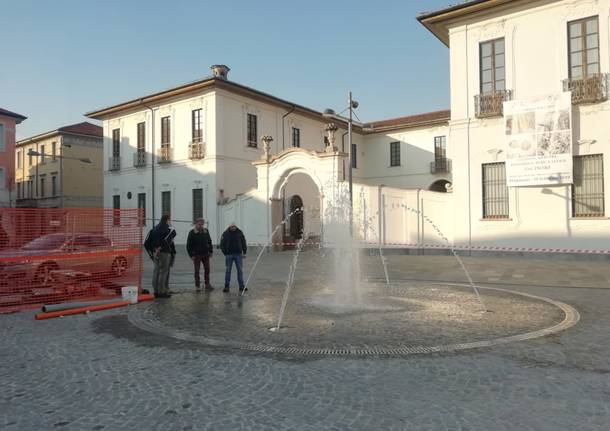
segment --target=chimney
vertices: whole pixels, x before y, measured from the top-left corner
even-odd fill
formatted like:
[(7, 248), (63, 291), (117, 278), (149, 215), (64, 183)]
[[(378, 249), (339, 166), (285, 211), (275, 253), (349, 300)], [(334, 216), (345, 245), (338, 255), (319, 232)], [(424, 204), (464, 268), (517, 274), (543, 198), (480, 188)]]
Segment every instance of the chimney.
[(215, 65), (211, 66), (212, 73), (214, 77), (220, 79), (227, 80), (228, 73), (230, 70), (229, 66), (223, 65)]

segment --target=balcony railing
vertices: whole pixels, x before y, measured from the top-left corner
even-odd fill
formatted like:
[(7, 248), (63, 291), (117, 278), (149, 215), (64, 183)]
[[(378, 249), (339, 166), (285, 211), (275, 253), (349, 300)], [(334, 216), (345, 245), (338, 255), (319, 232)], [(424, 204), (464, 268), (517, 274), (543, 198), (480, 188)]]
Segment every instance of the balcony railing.
[(512, 94), (511, 90), (502, 90), (483, 94), (475, 95), (475, 116), (478, 118), (485, 118), (501, 116), (503, 115), (503, 102), (508, 101), (512, 99)]
[(204, 158), (205, 156), (205, 144), (202, 142), (191, 142), (189, 145), (189, 158), (192, 160), (199, 160)]
[(572, 91), (572, 104), (586, 104), (602, 102), (608, 100), (609, 74), (603, 73), (588, 76), (583, 78), (575, 78), (565, 79), (563, 82), (564, 91)]
[(121, 157), (119, 156), (110, 156), (109, 159), (108, 167), (109, 171), (119, 171), (121, 168)]
[(133, 164), (134, 167), (146, 167), (147, 165), (147, 156), (146, 152), (142, 151), (138, 151), (132, 156), (134, 157)]
[(173, 159), (173, 148), (170, 146), (162, 146), (164, 147), (159, 148), (157, 154), (157, 159), (158, 163), (171, 163)]
[(434, 160), (436, 161), (431, 162), (430, 165), (430, 171), (432, 174), (441, 173), (450, 173), (451, 171), (451, 160), (446, 158), (438, 158)]

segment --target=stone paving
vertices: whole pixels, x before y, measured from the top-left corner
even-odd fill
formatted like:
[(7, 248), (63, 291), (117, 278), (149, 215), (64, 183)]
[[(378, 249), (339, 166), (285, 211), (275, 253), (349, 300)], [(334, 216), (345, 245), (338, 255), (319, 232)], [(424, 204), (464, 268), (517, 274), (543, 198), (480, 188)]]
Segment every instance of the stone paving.
[[(181, 341), (140, 330), (129, 323), (125, 309), (37, 322), (31, 312), (0, 316), (0, 383), (0, 429), (5, 430), (198, 430), (608, 430), (610, 422), (610, 290), (606, 289), (609, 272), (605, 262), (580, 262), (529, 259), (465, 258), (476, 281), (569, 303), (581, 313), (581, 322), (566, 331), (539, 339), (450, 354), (435, 354), (397, 359), (315, 359), (281, 356), (267, 356)], [(464, 281), (456, 266), (447, 256), (395, 256), (389, 256), (390, 277), (395, 280), (424, 279)], [(251, 286), (279, 282), (287, 271), (290, 253), (265, 254)], [(322, 278), (324, 256), (305, 253), (296, 279)], [(188, 261), (179, 259), (172, 275), (173, 289), (180, 293), (192, 290)], [(213, 283), (222, 287), (222, 259), (213, 257)], [(371, 278), (382, 277), (374, 256), (364, 262)]]

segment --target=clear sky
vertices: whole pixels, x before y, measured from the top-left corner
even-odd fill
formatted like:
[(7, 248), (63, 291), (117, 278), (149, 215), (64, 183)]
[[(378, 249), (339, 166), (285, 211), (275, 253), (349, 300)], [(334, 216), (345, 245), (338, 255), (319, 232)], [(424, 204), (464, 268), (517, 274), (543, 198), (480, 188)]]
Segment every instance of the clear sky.
[(233, 1), (227, 0), (208, 1), (64, 0), (48, 1), (26, 0), (0, 0), (2, 21), (0, 36), (4, 47), (0, 71), (0, 106), (27, 116), (16, 132), (20, 138), (86, 120), (83, 113), (207, 76), (210, 65), (220, 63), (231, 67), (229, 79), (318, 110), (330, 107), (339, 111), (347, 104), (347, 91), (352, 90), (360, 105), (357, 113), (362, 122), (449, 108), (448, 49), (415, 20), (418, 13), (445, 7), (451, 0), (330, 1), (312, 0), (305, 2), (266, 0)]

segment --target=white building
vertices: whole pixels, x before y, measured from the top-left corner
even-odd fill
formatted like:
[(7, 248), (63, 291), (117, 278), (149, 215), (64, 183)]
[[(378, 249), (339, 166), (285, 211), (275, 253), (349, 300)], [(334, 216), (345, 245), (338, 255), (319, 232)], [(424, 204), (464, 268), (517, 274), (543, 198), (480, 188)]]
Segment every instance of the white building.
[[(230, 221), (236, 221), (247, 231), (250, 241), (264, 243), (272, 226), (266, 222), (267, 211), (274, 222), (295, 205), (306, 207), (301, 227), (310, 237), (320, 237), (323, 227), (321, 214), (323, 205), (319, 189), (332, 177), (332, 163), (341, 170), (341, 180), (345, 179), (344, 168), (347, 139), (344, 135), (347, 126), (341, 118), (328, 119), (318, 112), (230, 81), (227, 66), (213, 66), (213, 76), (195, 82), (89, 113), (89, 117), (103, 120), (105, 161), (104, 172), (105, 206), (119, 208), (144, 208), (148, 224), (169, 212), (183, 242), (194, 218), (204, 216), (214, 237), (218, 238)], [(436, 113), (401, 118), (354, 127), (354, 182), (365, 184), (386, 184), (401, 188), (436, 187), (446, 191), (444, 185), (452, 180), (446, 164), (448, 110)], [(266, 169), (257, 177), (257, 161), (266, 160), (262, 136), (266, 135), (274, 137), (268, 154), (273, 160), (270, 194), (273, 204), (267, 205)], [(326, 127), (329, 122), (337, 123), (335, 149), (328, 152)], [(330, 171), (318, 168), (330, 159)], [(299, 235), (293, 226), (293, 236)]]
[[(608, 84), (610, 61), (610, 0), (475, 0), (419, 16), (418, 20), (450, 48), (451, 110), (355, 125), (354, 208), (370, 228), (361, 233), (370, 241), (407, 246), (447, 246), (437, 229), (452, 243), (463, 248), (503, 247), (510, 249), (605, 249), (610, 235), (610, 223), (605, 206), (608, 177), (603, 174), (610, 148)], [(216, 66), (209, 78), (89, 113), (90, 117), (103, 120), (105, 143), (105, 206), (144, 207), (148, 218), (157, 218), (169, 211), (184, 237), (192, 219), (202, 214), (216, 239), (230, 220), (242, 225), (252, 242), (264, 243), (277, 223), (290, 209), (303, 205), (306, 209), (303, 219), (294, 218), (284, 233), (284, 239), (298, 236), (301, 230), (310, 237), (324, 236), (324, 209), (333, 202), (327, 184), (333, 177), (341, 181), (345, 178), (345, 119), (332, 120), (339, 128), (331, 145), (325, 145), (325, 129), (330, 120), (318, 112), (227, 80), (228, 67)], [(566, 91), (571, 93), (570, 125), (556, 137), (554, 129), (543, 130), (536, 111), (532, 113), (532, 133), (503, 112), (503, 108), (533, 104), (536, 99), (560, 96)], [(547, 175), (547, 183), (537, 170), (560, 156), (548, 144), (569, 143), (571, 136), (570, 176)], [(528, 175), (538, 175), (534, 186), (507, 187), (516, 178), (515, 167), (528, 156), (532, 165)], [(264, 151), (261, 136), (274, 137), (268, 152)]]

